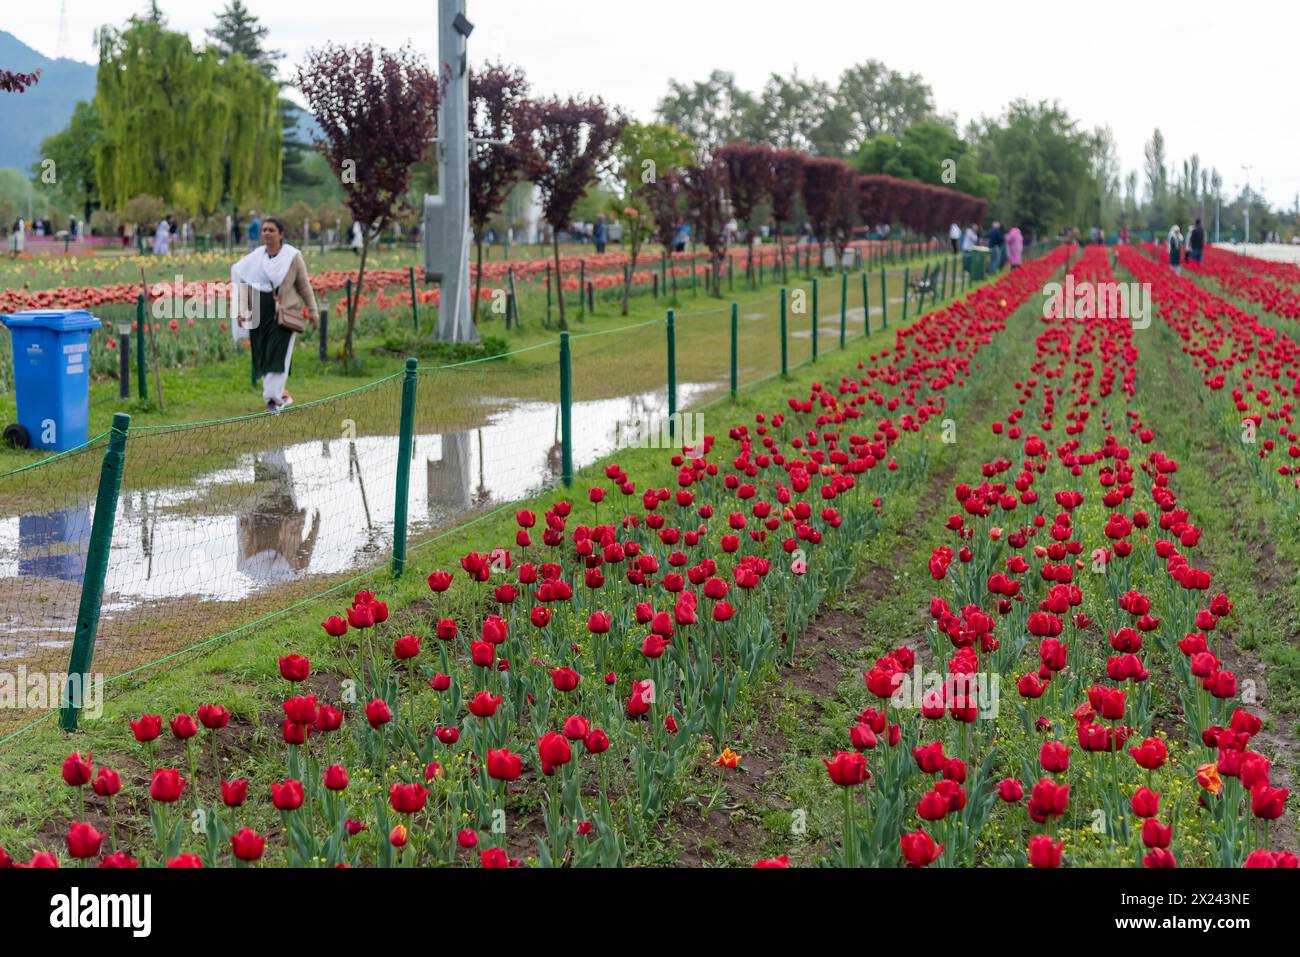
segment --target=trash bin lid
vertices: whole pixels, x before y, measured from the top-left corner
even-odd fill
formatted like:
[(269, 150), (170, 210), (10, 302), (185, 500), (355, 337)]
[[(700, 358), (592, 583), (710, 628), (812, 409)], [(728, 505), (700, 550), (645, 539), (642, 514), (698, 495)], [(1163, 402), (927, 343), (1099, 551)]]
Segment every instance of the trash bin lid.
[(27, 310), (9, 314), (0, 315), (0, 322), (11, 328), (44, 328), (62, 332), (96, 329), (102, 325), (101, 321), (83, 309), (64, 310), (48, 309), (46, 310)]

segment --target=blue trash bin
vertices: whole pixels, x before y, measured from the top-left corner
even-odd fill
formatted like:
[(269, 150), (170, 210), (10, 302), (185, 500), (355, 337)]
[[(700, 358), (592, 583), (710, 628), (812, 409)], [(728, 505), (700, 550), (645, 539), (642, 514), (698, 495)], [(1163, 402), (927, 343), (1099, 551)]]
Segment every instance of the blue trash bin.
[(88, 438), (89, 343), (91, 332), (101, 326), (101, 321), (84, 310), (30, 310), (0, 316), (12, 336), (15, 392), (19, 423), (25, 431), (28, 447), (62, 451), (84, 444)]

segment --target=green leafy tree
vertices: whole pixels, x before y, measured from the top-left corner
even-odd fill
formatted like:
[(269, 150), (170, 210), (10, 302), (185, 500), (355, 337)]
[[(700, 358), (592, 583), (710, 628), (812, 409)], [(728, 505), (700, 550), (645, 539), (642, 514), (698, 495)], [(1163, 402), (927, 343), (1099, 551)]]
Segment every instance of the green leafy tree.
[(758, 104), (753, 96), (737, 86), (734, 74), (715, 69), (705, 81), (690, 83), (670, 82), (668, 94), (659, 101), (657, 115), (660, 123), (673, 127), (703, 147), (711, 147), (745, 138), (752, 113)]
[(622, 225), (624, 240), (628, 245), (630, 266), (624, 288), (622, 310), (625, 315), (629, 310), (630, 278), (635, 271), (642, 245), (656, 230), (654, 209), (650, 192), (660, 176), (679, 173), (693, 164), (697, 148), (689, 136), (669, 126), (631, 122), (622, 131), (615, 147), (615, 178), (617, 195), (611, 209)]
[(792, 149), (823, 155), (838, 156), (841, 148), (836, 135), (827, 135), (828, 109), (834, 93), (823, 81), (801, 78), (796, 71), (787, 77), (772, 73), (764, 86), (756, 105), (748, 112), (745, 128), (746, 138), (754, 142), (766, 142), (778, 149)]
[(836, 109), (843, 113), (846, 132), (843, 148), (844, 155), (854, 156), (871, 138), (884, 134), (899, 137), (908, 128), (932, 116), (934, 109), (931, 89), (918, 74), (903, 74), (889, 68), (880, 61), (872, 59), (844, 70), (839, 80), (835, 97)]
[(268, 49), (265, 44), (269, 31), (244, 5), (241, 0), (231, 0), (224, 9), (218, 13), (216, 26), (205, 32), (224, 59), (238, 53), (259, 68), (268, 79), (275, 79), (277, 64), (285, 55), (281, 52)]
[[(268, 48), (266, 42), (270, 30), (239, 0), (230, 0), (225, 9), (218, 13), (216, 27), (207, 30), (207, 35), (224, 60), (238, 53), (257, 66), (268, 79), (275, 81), (279, 62), (285, 57), (282, 52)], [(298, 130), (300, 110), (293, 102), (282, 96), (278, 100), (282, 132), (281, 178), (283, 188), (300, 197), (311, 188), (322, 185), (325, 179), (309, 165), (310, 144), (303, 140)], [(287, 84), (279, 83), (281, 89)]]
[(924, 120), (907, 127), (898, 138), (887, 133), (877, 135), (866, 143), (858, 154), (856, 167), (863, 173), (885, 174), (953, 189), (990, 200), (997, 196), (997, 177), (980, 171), (975, 153), (968, 144), (942, 123), (934, 120)]
[(102, 132), (99, 116), (93, 102), (79, 101), (67, 126), (61, 131), (43, 140), (40, 149), (41, 161), (32, 167), (33, 181), (43, 184), (47, 161), (51, 161), (54, 178), (53, 191), (57, 199), (65, 203), (78, 204), (82, 207), (84, 220), (89, 220), (99, 203), (95, 166), (95, 155)]
[(187, 212), (209, 213), (228, 201), (240, 205), (259, 200), (270, 201), (279, 193), (281, 128), (274, 83), (240, 53), (223, 60), (216, 49), (195, 51), (186, 35), (168, 30), (152, 19), (131, 18), (125, 29), (103, 28), (98, 33), (100, 56), (95, 101), (103, 129), (95, 153), (95, 171), (102, 201), (115, 209), (139, 193), (155, 195)]
[(1015, 100), (999, 119), (982, 121), (976, 152), (979, 168), (997, 176), (997, 198), (990, 206), (990, 217), (1018, 226), (1032, 236), (1045, 236), (1071, 224), (1092, 183), (1088, 161), (1087, 137), (1058, 103)]

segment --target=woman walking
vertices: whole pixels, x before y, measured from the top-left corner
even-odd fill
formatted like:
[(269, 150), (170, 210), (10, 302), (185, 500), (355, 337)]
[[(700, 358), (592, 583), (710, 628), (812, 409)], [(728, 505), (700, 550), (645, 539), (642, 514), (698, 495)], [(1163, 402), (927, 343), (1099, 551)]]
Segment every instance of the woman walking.
[(1011, 269), (1018, 268), (1022, 266), (1024, 242), (1022, 234), (1018, 226), (1013, 226), (1006, 235), (1005, 240), (1008, 261)]
[(1169, 231), (1167, 239), (1169, 258), (1169, 262), (1176, 274), (1181, 274), (1181, 265), (1183, 242), (1183, 236), (1179, 226), (1175, 223)]
[(277, 412), (294, 401), (286, 388), (296, 335), (309, 323), (316, 325), (317, 306), (301, 252), (284, 240), (285, 230), (281, 220), (269, 217), (262, 221), (261, 237), (264, 243), (231, 267), (232, 294), (235, 298), (237, 320), (233, 326), (237, 340), (243, 331), (250, 339), (254, 376), (262, 379), (264, 400), (268, 412)]

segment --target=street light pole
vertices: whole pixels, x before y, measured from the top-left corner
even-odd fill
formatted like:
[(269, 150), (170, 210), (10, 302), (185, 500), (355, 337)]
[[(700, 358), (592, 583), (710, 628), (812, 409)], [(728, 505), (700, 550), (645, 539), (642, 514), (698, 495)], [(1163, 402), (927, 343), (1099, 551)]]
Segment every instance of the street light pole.
[(471, 317), (469, 295), (469, 256), (470, 238), (468, 186), (469, 166), (468, 68), (466, 42), (474, 26), (465, 16), (466, 0), (438, 0), (439, 58), (446, 85), (439, 104), (438, 141), (438, 195), (425, 196), (424, 207), (426, 280), (440, 283), (439, 315), (434, 338), (444, 341), (477, 342), (479, 337)]
[(1249, 180), (1250, 172), (1254, 167), (1243, 163), (1242, 168), (1246, 172), (1245, 191), (1245, 242), (1248, 246), (1251, 240), (1250, 223), (1250, 210), (1251, 198)]

